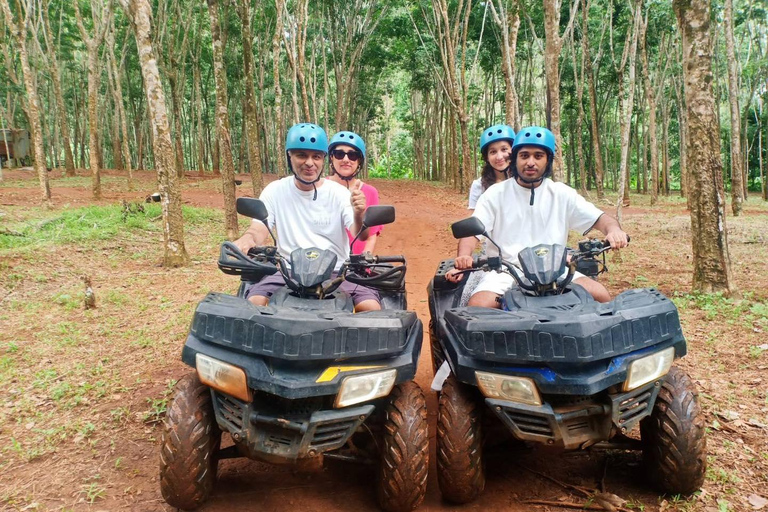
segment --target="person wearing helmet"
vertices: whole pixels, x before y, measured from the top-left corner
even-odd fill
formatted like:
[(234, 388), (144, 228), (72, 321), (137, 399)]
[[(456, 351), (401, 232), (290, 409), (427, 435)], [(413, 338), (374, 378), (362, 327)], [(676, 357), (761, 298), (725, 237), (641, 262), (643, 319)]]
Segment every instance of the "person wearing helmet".
[[(377, 189), (369, 184), (362, 182), (357, 176), (364, 168), (366, 156), (366, 148), (364, 140), (358, 134), (348, 131), (340, 131), (331, 138), (328, 148), (331, 175), (327, 178), (351, 190), (360, 189), (365, 197), (366, 206), (379, 205), (379, 197)], [(381, 225), (368, 229), (368, 239), (364, 241), (357, 239), (352, 246), (352, 254), (360, 254), (364, 252), (373, 253), (378, 236), (382, 229)], [(347, 230), (350, 241), (354, 239), (354, 233)]]
[[(517, 255), (522, 249), (540, 244), (567, 244), (568, 231), (576, 230), (585, 234), (593, 228), (603, 233), (613, 249), (624, 248), (628, 242), (627, 236), (615, 219), (587, 201), (568, 185), (549, 179), (555, 152), (555, 137), (547, 128), (529, 127), (518, 132), (512, 147), (512, 178), (487, 190), (479, 199), (473, 215), (482, 221), (489, 235), (500, 246), (502, 259), (517, 263)], [(469, 300), (468, 306), (500, 308), (499, 298), (514, 284), (514, 278), (506, 273), (486, 272)], [(472, 252), (477, 242), (475, 237), (460, 239), (454, 267), (446, 276), (450, 281), (457, 282), (463, 277), (458, 271), (473, 267)], [(587, 289), (597, 301), (608, 302), (611, 296), (603, 285), (577, 272), (572, 281)], [(487, 245), (488, 256), (499, 256), (498, 251), (492, 243)]]
[(474, 210), (480, 195), (492, 185), (508, 179), (508, 172), (510, 168), (510, 155), (515, 136), (513, 129), (507, 125), (499, 124), (488, 127), (481, 133), (479, 145), (484, 164), (481, 176), (472, 183), (469, 194), (468, 209)]
[[(274, 181), (266, 186), (260, 196), (267, 209), (269, 227), (276, 231), (278, 252), (287, 259), (295, 249), (313, 247), (334, 252), (337, 257), (336, 272), (349, 255), (349, 243), (346, 229), (357, 234), (363, 222), (363, 216), (366, 206), (365, 197), (359, 187), (351, 190), (322, 177), (328, 141), (325, 131), (315, 123), (299, 123), (290, 128), (286, 137), (286, 153), (289, 168), (293, 175)], [(264, 278), (250, 287), (245, 296), (256, 305), (266, 306), (272, 294), (286, 284), (282, 276), (278, 273)], [(379, 296), (375, 290), (344, 281), (340, 287), (352, 297), (356, 311), (381, 310)], [(233, 243), (245, 253), (252, 247), (264, 245), (270, 234), (262, 222), (254, 219), (245, 233)], [(367, 230), (361, 234), (361, 239), (367, 239)]]

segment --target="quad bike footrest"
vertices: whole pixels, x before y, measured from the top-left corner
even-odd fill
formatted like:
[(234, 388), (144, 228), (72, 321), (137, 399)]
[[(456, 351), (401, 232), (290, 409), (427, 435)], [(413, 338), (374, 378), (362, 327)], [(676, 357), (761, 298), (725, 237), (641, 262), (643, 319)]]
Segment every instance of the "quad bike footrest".
[(284, 415), (255, 409), (253, 405), (217, 392), (213, 392), (217, 423), (222, 429), (229, 432), (240, 450), (250, 457), (273, 463), (290, 463), (302, 458), (314, 457), (324, 452), (342, 447), (358, 428), (376, 408), (372, 404), (335, 410), (317, 410), (311, 413)]
[(586, 448), (596, 443), (609, 440), (617, 431), (623, 434), (635, 427), (641, 419), (651, 414), (660, 386), (658, 381), (625, 393), (608, 395), (609, 400), (597, 398), (593, 399), (584, 398), (581, 403), (576, 396), (571, 404), (551, 405), (545, 402), (540, 406), (529, 405), (510, 401), (486, 398), (486, 403), (518, 439), (571, 449)]

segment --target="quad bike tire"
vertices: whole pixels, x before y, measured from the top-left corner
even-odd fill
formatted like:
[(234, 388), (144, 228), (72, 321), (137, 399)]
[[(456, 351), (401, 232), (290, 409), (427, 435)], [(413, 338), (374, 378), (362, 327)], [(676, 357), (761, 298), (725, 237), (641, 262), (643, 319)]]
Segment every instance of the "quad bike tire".
[(161, 448), (160, 481), (162, 496), (168, 504), (183, 510), (192, 510), (201, 506), (210, 496), (215, 482), (218, 463), (217, 457), (221, 438), (221, 432), (215, 419), (210, 388), (202, 384), (195, 373), (189, 373), (178, 382), (173, 400), (167, 410), (162, 436)]
[(380, 508), (388, 512), (410, 512), (421, 504), (426, 494), (428, 467), (429, 442), (426, 401), (422, 390), (415, 382), (410, 381), (395, 386), (389, 396), (385, 412), (382, 449), (377, 487), (377, 497)]
[(704, 482), (706, 469), (706, 452), (705, 419), (698, 402), (697, 391), (694, 383), (686, 372), (673, 366), (662, 382), (662, 386), (651, 415), (641, 421), (641, 438), (643, 445), (643, 458), (648, 477), (659, 489), (670, 494), (689, 495), (698, 490)]
[(433, 371), (433, 374), (436, 374), (438, 370), (442, 365), (445, 360), (445, 356), (441, 345), (440, 344), (437, 334), (436, 326), (434, 320), (430, 320), (429, 325), (429, 332), (431, 355)]
[(477, 399), (473, 389), (459, 382), (454, 376), (450, 376), (444, 383), (439, 399), (437, 430), (437, 463), (438, 481), (443, 497), (452, 503), (461, 504), (471, 502), (481, 494), (485, 486), (485, 476), (482, 449), (482, 402)]

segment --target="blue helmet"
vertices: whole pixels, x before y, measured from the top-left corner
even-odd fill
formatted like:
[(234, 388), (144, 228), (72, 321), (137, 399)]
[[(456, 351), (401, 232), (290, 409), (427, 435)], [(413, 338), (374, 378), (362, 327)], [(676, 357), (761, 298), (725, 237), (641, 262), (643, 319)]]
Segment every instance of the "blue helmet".
[(507, 140), (511, 145), (515, 139), (515, 133), (510, 126), (503, 124), (497, 124), (484, 129), (480, 137), (480, 150), (481, 152), (491, 143), (502, 140)]
[(556, 151), (556, 142), (554, 134), (547, 128), (532, 126), (520, 130), (515, 138), (512, 148), (512, 153), (516, 155), (518, 149), (524, 146), (536, 146), (545, 149), (548, 153), (551, 161)]
[(327, 149), (329, 153), (338, 145), (347, 145), (359, 151), (365, 160), (366, 154), (366, 147), (363, 139), (356, 133), (349, 131), (341, 131), (333, 135)]
[(291, 127), (287, 133), (285, 147), (286, 151), (291, 150), (299, 149), (319, 151), (326, 153), (328, 149), (328, 141), (326, 133), (320, 126), (309, 123), (300, 123)]

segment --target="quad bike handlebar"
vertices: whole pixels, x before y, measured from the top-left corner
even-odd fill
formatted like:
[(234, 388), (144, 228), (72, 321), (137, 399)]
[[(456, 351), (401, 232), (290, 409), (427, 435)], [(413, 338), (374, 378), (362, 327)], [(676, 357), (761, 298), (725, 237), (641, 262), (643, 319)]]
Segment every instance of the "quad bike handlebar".
[[(566, 267), (568, 272), (564, 279), (558, 283), (556, 289), (564, 289), (572, 280), (577, 270), (590, 277), (596, 277), (601, 273), (607, 271), (607, 266), (605, 260), (605, 253), (612, 248), (608, 240), (589, 239), (579, 242), (577, 251), (569, 250), (569, 259)], [(541, 287), (529, 282), (523, 277), (521, 267), (498, 256), (493, 257), (474, 258), (472, 267), (459, 273), (468, 273), (480, 270), (485, 271), (504, 271), (510, 274), (521, 288), (528, 291), (538, 293), (550, 293), (550, 286)], [(602, 255), (602, 262), (597, 258)]]
[[(403, 255), (387, 256), (378, 256), (367, 253), (349, 256), (340, 269), (337, 277), (322, 284), (316, 294), (321, 297), (327, 296), (335, 291), (344, 280), (382, 290), (403, 291), (406, 268), (406, 261)], [(286, 260), (277, 250), (277, 246), (256, 246), (243, 253), (233, 242), (222, 243), (218, 265), (225, 274), (238, 275), (245, 280), (256, 281), (267, 275), (271, 275), (279, 271), (284, 277), (289, 288), (298, 293), (307, 292), (293, 281)], [(394, 266), (393, 262), (401, 265)]]

